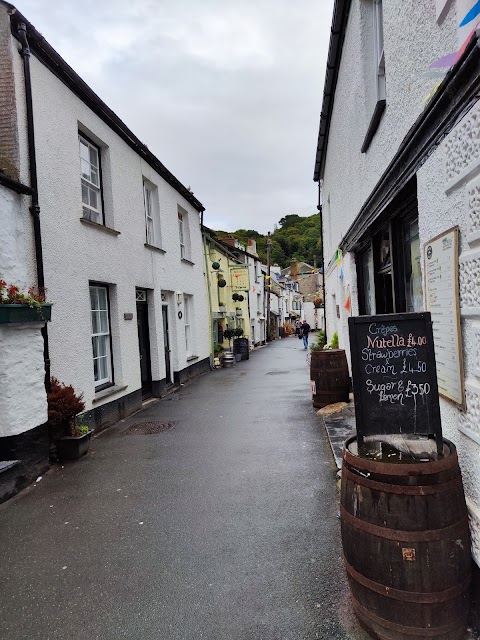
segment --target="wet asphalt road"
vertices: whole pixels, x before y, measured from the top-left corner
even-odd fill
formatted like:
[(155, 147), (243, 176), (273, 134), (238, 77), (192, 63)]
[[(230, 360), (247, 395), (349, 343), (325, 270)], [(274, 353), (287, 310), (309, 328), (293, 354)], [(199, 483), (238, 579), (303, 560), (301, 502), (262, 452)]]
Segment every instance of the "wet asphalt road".
[[(342, 568), (335, 469), (327, 440), (311, 405), (306, 354), (298, 340), (290, 338), (254, 352), (248, 362), (207, 374), (93, 439), (88, 457), (48, 473), (37, 485), (0, 508), (0, 638), (7, 640), (127, 640), (365, 640), (350, 611), (345, 574)], [(174, 429), (155, 435), (122, 435), (128, 425), (151, 420), (176, 420)]]

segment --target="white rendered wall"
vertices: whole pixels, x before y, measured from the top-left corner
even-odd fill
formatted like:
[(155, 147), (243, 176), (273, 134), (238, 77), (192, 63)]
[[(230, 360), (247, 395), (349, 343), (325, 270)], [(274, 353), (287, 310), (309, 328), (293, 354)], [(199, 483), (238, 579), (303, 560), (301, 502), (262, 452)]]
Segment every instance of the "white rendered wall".
[(44, 381), (45, 373), (43, 351), (43, 341), (40, 323), (26, 323), (22, 324), (0, 325), (0, 437), (13, 436), (27, 431), (45, 423), (48, 417), (47, 412), (47, 402)]
[[(55, 303), (50, 332), (52, 374), (84, 394), (87, 410), (92, 407), (95, 396), (92, 356), (89, 291), (89, 281), (109, 284), (115, 384), (128, 386), (117, 394), (96, 402), (96, 406), (137, 390), (141, 387), (135, 297), (135, 287), (148, 288), (152, 371), (153, 380), (162, 380), (165, 376), (162, 318), (162, 292), (169, 303), (170, 325), (170, 344), (173, 370), (180, 371), (188, 366), (184, 335), (184, 319), (178, 319), (178, 311), (184, 312), (183, 304), (177, 305), (174, 293), (179, 291), (193, 296), (192, 330), (194, 335), (194, 354), (201, 361), (209, 356), (208, 322), (199, 213), (172, 187), (168, 184), (40, 62), (32, 56), (31, 61), (39, 188), (45, 265), (45, 277), (50, 299)], [(117, 237), (82, 223), (78, 131), (79, 127), (101, 146), (106, 225), (120, 232)], [(158, 187), (163, 254), (145, 247), (145, 226), (142, 175)], [(181, 261), (177, 214), (177, 204), (187, 212), (191, 244), (191, 264)], [(124, 313), (133, 313), (134, 320), (124, 320)]]
[[(250, 320), (250, 333), (249, 338), (252, 345), (254, 340), (255, 344), (265, 341), (265, 305), (264, 297), (265, 293), (264, 288), (264, 276), (261, 269), (261, 264), (259, 260), (251, 256), (247, 256), (247, 261), (249, 272), (249, 279), (250, 283), (249, 298)], [(254, 330), (252, 336), (252, 325)]]
[(480, 103), (477, 103), (448, 136), (417, 173), (420, 242), (423, 256), (426, 244), (434, 237), (457, 225), (460, 230), (460, 294), (461, 326), (466, 394), (466, 410), (462, 411), (446, 400), (440, 399), (443, 433), (457, 446), (469, 511), (472, 536), (472, 549), (475, 560), (480, 566), (480, 274), (478, 266), (480, 262), (480, 184), (479, 180), (480, 170)]
[[(400, 5), (392, 0), (384, 0), (387, 106), (379, 127), (366, 154), (358, 153), (365, 130), (362, 109), (365, 82), (355, 64), (362, 52), (359, 25), (359, 3), (353, 4), (344, 51), (331, 128), (324, 181), (325, 248), (327, 260), (332, 257), (340, 241), (396, 151), (403, 137), (423, 108), (422, 99), (427, 95), (434, 80), (422, 73), (432, 61), (456, 49), (456, 16), (454, 2), (441, 26), (435, 23), (435, 2), (415, 3), (410, 0)], [(480, 152), (480, 107), (477, 103), (417, 172), (417, 188), (420, 240), (423, 254), (425, 244), (435, 236), (456, 225), (460, 227), (460, 284), (461, 322), (466, 386), (467, 409), (464, 413), (446, 400), (440, 399), (443, 433), (457, 445), (470, 515), (474, 559), (480, 564), (480, 266)], [(329, 339), (333, 330), (338, 328), (340, 347), (348, 346), (347, 313), (343, 305), (349, 291), (352, 299), (352, 315), (358, 315), (358, 302), (354, 256), (348, 253), (339, 264), (333, 259), (326, 270), (326, 308)], [(335, 312), (339, 304), (340, 321)]]
[[(386, 83), (386, 108), (374, 137), (366, 153), (360, 151), (372, 115), (374, 70), (369, 61), (372, 21), (367, 2), (352, 2), (343, 50), (331, 122), (322, 191), (324, 230), (325, 261), (328, 266), (342, 238), (354, 220), (397, 150), (400, 143), (425, 106), (424, 100), (439, 80), (428, 74), (430, 64), (437, 59), (457, 49), (457, 28), (455, 2), (440, 25), (436, 21), (436, 0), (406, 0), (400, 3), (396, 0), (383, 0)], [(329, 336), (338, 328), (341, 347), (349, 346), (345, 328), (347, 314), (343, 306), (348, 286), (352, 295), (352, 313), (357, 314), (355, 271), (348, 256), (343, 263), (343, 281), (339, 281), (339, 266), (334, 264), (325, 270), (327, 330)], [(341, 320), (337, 319), (332, 303), (340, 305)]]

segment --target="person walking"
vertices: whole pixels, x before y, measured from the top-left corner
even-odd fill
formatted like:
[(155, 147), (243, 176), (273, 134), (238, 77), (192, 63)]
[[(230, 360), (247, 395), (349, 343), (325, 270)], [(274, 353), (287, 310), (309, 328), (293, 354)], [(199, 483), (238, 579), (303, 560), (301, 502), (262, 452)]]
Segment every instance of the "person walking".
[(308, 341), (310, 329), (310, 325), (305, 321), (307, 320), (303, 320), (303, 322), (301, 326), (301, 331), (303, 339), (304, 349), (308, 349)]

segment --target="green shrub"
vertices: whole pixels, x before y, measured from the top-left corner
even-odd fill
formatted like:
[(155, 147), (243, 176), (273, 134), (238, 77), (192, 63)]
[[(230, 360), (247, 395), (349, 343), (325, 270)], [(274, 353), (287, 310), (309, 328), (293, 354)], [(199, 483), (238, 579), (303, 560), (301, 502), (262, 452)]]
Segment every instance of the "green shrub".
[(333, 349), (337, 349), (339, 348), (339, 344), (338, 333), (336, 330), (333, 335), (329, 346)]

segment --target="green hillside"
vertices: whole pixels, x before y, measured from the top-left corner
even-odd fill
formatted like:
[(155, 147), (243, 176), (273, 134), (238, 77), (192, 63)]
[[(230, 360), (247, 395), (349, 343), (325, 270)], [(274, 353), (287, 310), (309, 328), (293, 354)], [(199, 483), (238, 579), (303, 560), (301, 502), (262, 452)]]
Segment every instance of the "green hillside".
[[(272, 241), (272, 264), (277, 264), (284, 268), (289, 267), (291, 258), (319, 266), (321, 262), (320, 215), (319, 213), (306, 217), (295, 215), (288, 215), (278, 221), (278, 226), (271, 235)], [(263, 262), (267, 260), (266, 249), (267, 236), (263, 235), (252, 229), (239, 229), (233, 232), (216, 231), (217, 238), (223, 235), (233, 236), (246, 246), (249, 237), (256, 239), (258, 253)]]

